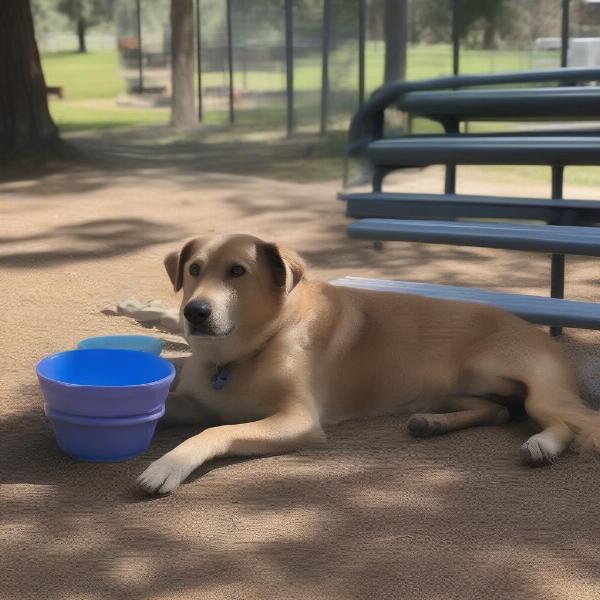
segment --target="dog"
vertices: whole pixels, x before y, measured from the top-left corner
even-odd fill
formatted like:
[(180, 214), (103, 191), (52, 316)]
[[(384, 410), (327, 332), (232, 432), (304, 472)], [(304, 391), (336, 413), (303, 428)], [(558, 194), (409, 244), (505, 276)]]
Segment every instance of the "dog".
[(508, 312), (480, 304), (340, 287), (310, 278), (301, 258), (295, 252), (249, 235), (235, 235), (211, 239), (193, 239), (165, 258), (164, 264), (175, 291), (184, 291), (179, 315), (192, 355), (184, 361), (176, 388), (167, 401), (166, 418), (172, 422), (211, 425), (151, 464), (139, 477), (138, 484), (146, 493), (171, 493), (198, 467), (216, 456), (280, 454), (326, 441), (322, 426), (353, 418), (411, 412), (408, 429), (414, 436), (431, 436), (474, 426), (502, 424), (509, 421), (512, 402), (521, 402), (526, 412), (542, 429), (521, 446), (522, 459), (532, 465), (552, 464), (574, 440), (600, 451), (600, 414), (585, 405), (578, 395), (574, 371), (557, 343), (544, 332)]

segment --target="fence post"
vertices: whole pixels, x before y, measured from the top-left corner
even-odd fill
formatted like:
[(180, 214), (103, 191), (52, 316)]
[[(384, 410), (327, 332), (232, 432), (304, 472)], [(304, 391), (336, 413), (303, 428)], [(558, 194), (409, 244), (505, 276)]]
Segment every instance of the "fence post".
[(203, 117), (202, 94), (202, 72), (201, 49), (201, 27), (200, 4), (201, 0), (196, 0), (196, 33), (197, 55), (197, 74), (198, 96), (198, 121), (202, 122)]
[(241, 18), (241, 33), (238, 33), (238, 39), (243, 40), (243, 44), (244, 46), (241, 54), (242, 70), (242, 85), (244, 90), (248, 89), (247, 74), (248, 67), (247, 62), (248, 47), (247, 42), (247, 16), (248, 12), (245, 0), (240, 0)]
[(293, 34), (293, 0), (285, 0), (284, 8), (285, 14), (285, 35), (286, 69), (286, 86), (287, 108), (287, 136), (292, 135), (295, 126), (294, 117), (294, 57)]
[(139, 50), (138, 55), (138, 93), (142, 94), (144, 89), (143, 62), (142, 34), (141, 15), (141, 11), (140, 0), (136, 0), (136, 13), (137, 25), (138, 47)]
[(233, 76), (233, 59), (232, 36), (232, 27), (231, 0), (227, 0), (226, 5), (227, 42), (228, 63), (229, 75), (229, 121), (232, 125), (235, 119), (234, 110), (234, 99)]
[(358, 16), (359, 36), (359, 74), (358, 88), (359, 96), (359, 107), (363, 105), (365, 92), (365, 51), (366, 29), (366, 0), (358, 0), (358, 4), (359, 12)]
[(322, 69), (321, 92), (321, 105), (320, 128), (320, 135), (325, 135), (327, 128), (328, 106), (329, 84), (329, 53), (331, 22), (331, 4), (330, 0), (323, 0), (322, 40)]
[[(460, 30), (461, 16), (460, 12), (461, 8), (461, 4), (460, 0), (452, 0), (452, 39), (453, 61), (453, 75), (459, 75)], [(444, 190), (446, 194), (454, 194), (456, 189), (456, 164), (446, 164), (445, 185)], [(451, 122), (444, 126), (446, 133), (459, 133), (459, 125), (455, 122)]]
[(461, 16), (461, 0), (452, 0), (452, 39), (453, 61), (453, 75), (458, 75), (459, 73), (460, 32)]
[(560, 67), (567, 67), (569, 42), (569, 29), (570, 7), (570, 0), (562, 0), (561, 29), (561, 60)]

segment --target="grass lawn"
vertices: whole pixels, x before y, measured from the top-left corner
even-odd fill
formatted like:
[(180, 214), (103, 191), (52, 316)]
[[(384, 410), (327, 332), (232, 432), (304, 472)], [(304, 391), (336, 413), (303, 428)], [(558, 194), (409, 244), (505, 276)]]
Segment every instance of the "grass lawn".
[[(98, 103), (89, 101), (112, 100), (125, 91), (125, 84), (116, 51), (101, 51), (84, 54), (64, 52), (45, 54), (41, 57), (47, 85), (64, 86), (66, 98), (62, 101), (51, 100), (51, 111), (59, 125), (66, 130), (120, 127), (129, 125), (165, 123), (168, 118), (167, 109), (135, 109), (119, 106), (113, 102)], [(270, 93), (246, 118), (240, 114), (240, 121), (259, 120), (262, 126), (270, 122), (274, 127), (285, 124), (285, 76), (283, 65), (273, 64), (270, 70), (248, 70), (245, 74), (238, 70), (234, 74), (235, 87), (241, 90)], [(336, 48), (330, 59), (331, 110), (334, 120), (347, 120), (356, 105), (357, 75), (356, 44)], [(294, 84), (298, 94), (296, 106), (300, 121), (306, 124), (312, 122), (318, 127), (321, 75), (320, 55), (316, 54), (309, 58), (300, 58), (295, 61)], [(415, 46), (409, 49), (408, 66), (408, 78), (417, 79), (449, 74), (451, 70), (451, 49), (449, 45)], [(531, 67), (529, 53), (505, 51), (466, 51), (461, 54), (461, 67), (466, 72), (488, 72), (492, 70), (523, 70)], [(366, 68), (366, 84), (368, 92), (374, 90), (382, 82), (384, 45), (380, 42), (371, 42), (367, 45)], [(223, 71), (203, 73), (203, 87), (224, 96), (227, 80)], [(220, 107), (211, 118), (210, 109), (206, 111), (208, 122), (222, 122), (227, 116)], [(152, 70), (147, 70), (148, 77), (153, 78)], [(163, 83), (167, 74), (162, 72)]]
[(116, 51), (104, 51), (102, 52), (91, 52), (84, 54), (69, 52), (46, 53), (42, 55), (42, 65), (47, 85), (53, 86), (63, 86), (68, 102), (93, 99), (112, 99), (124, 92), (125, 86), (119, 71), (118, 55)]
[(156, 109), (139, 109), (115, 106), (114, 101), (96, 100), (76, 100), (72, 101), (66, 100), (62, 101), (58, 100), (50, 102), (50, 107), (53, 118), (60, 129), (64, 132), (82, 131), (153, 125), (163, 125), (168, 121), (169, 115), (168, 109), (164, 108)]

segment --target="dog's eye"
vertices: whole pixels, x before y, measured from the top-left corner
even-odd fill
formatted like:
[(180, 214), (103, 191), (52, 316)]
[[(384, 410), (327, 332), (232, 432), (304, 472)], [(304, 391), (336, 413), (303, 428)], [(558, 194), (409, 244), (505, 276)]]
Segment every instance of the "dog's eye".
[(246, 270), (243, 266), (239, 265), (233, 265), (230, 270), (230, 276), (235, 278), (240, 277), (245, 274)]
[(189, 274), (195, 277), (199, 275), (200, 273), (200, 265), (197, 263), (192, 263), (189, 267)]

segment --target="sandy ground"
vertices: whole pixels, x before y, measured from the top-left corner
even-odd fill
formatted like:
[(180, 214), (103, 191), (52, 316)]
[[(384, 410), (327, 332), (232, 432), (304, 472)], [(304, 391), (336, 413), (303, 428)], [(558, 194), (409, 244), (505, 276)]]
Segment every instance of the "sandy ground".
[[(162, 256), (195, 234), (245, 231), (287, 244), (303, 254), (317, 276), (327, 279), (349, 274), (468, 285), (545, 294), (548, 286), (549, 258), (523, 253), (415, 244), (389, 244), (379, 253), (369, 243), (347, 239), (342, 204), (335, 200), (339, 182), (293, 183), (202, 170), (167, 167), (96, 169), (81, 167), (39, 177), (28, 175), (0, 184), (0, 288), (2, 296), (2, 349), (0, 359), (0, 598), (94, 599), (223, 598), (422, 599), (505, 598), (593, 600), (600, 597), (599, 519), (600, 463), (595, 457), (569, 455), (553, 468), (530, 470), (517, 462), (518, 445), (534, 430), (529, 422), (469, 430), (432, 440), (413, 440), (406, 434), (403, 417), (347, 423), (330, 429), (328, 447), (278, 457), (218, 461), (195, 476), (173, 496), (147, 500), (132, 488), (132, 480), (152, 461), (191, 433), (187, 430), (161, 431), (143, 456), (120, 464), (81, 464), (61, 454), (44, 419), (33, 366), (43, 355), (70, 347), (87, 335), (141, 330), (127, 319), (105, 317), (100, 308), (131, 296), (162, 299), (169, 306), (177, 303), (162, 269)], [(598, 261), (568, 258), (567, 296), (591, 301), (598, 296)], [(394, 184), (430, 192), (441, 187), (441, 171), (435, 169), (396, 176)], [(577, 359), (598, 354), (598, 333), (570, 332), (565, 338)], [(524, 194), (503, 181), (492, 186), (484, 173), (472, 172), (460, 191)], [(186, 345), (168, 336), (168, 355), (182, 353)], [(527, 189), (529, 194), (547, 196), (546, 185)], [(588, 370), (588, 383), (594, 386), (596, 373)]]

